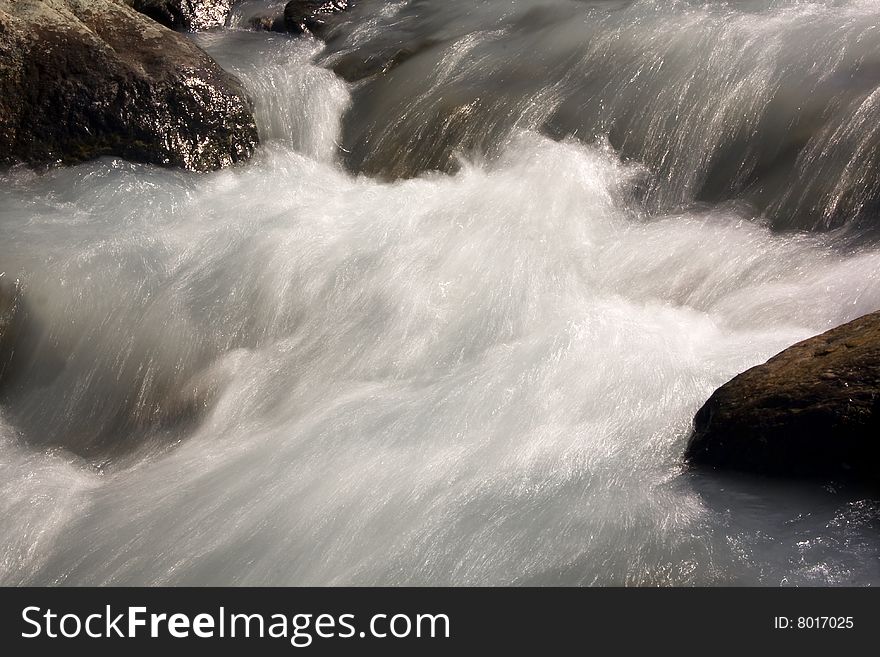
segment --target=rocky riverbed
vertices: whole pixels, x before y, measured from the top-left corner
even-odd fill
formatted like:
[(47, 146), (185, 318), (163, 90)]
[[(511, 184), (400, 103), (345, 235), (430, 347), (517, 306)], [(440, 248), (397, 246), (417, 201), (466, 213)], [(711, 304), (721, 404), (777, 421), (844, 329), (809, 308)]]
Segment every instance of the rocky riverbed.
[(876, 584), (880, 504), (876, 499), (880, 273), (878, 238), (878, 8), (865, 0), (716, 2), (398, 1), (0, 0), (0, 582), (122, 584)]

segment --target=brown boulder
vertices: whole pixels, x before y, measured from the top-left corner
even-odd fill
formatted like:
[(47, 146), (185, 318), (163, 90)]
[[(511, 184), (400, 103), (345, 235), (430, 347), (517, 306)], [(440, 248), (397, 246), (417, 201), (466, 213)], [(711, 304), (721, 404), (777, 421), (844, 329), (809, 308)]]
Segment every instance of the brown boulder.
[(806, 476), (858, 475), (876, 478), (880, 471), (880, 312), (875, 312), (790, 347), (766, 362), (739, 375), (717, 390), (694, 417), (694, 431), (686, 452), (686, 459), (694, 463), (754, 472)]
[(120, 0), (0, 0), (0, 163), (24, 162), (33, 165), (78, 162), (110, 154), (136, 161), (203, 171), (216, 169), (248, 158), (259, 141), (251, 104), (240, 83), (186, 37), (165, 28), (128, 7)]

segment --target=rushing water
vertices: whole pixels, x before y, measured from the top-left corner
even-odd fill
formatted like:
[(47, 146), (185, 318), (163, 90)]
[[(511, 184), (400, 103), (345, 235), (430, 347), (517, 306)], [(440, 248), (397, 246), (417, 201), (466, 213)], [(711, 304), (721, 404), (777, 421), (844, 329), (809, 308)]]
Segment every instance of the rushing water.
[[(833, 483), (782, 482), (685, 470), (680, 461), (694, 411), (724, 380), (803, 338), (880, 307), (880, 253), (870, 224), (876, 124), (855, 122), (840, 106), (871, 118), (880, 2), (428, 2), (364, 3), (324, 51), (316, 41), (241, 31), (252, 2), (238, 8), (230, 29), (196, 38), (252, 92), (264, 143), (252, 163), (206, 176), (106, 160), (40, 174), (17, 168), (3, 174), (0, 189), (0, 284), (21, 289), (17, 361), (0, 388), (0, 582), (7, 584), (880, 584), (880, 504), (875, 493)], [(389, 50), (410, 53), (385, 73), (346, 83), (329, 70), (359, 52), (385, 58)], [(816, 97), (811, 131), (792, 153), (766, 137), (779, 122), (794, 135), (801, 110), (782, 101), (795, 93)], [(863, 72), (832, 97), (806, 87), (837, 84), (847, 66)], [(785, 176), (801, 177), (822, 170), (797, 185), (798, 203), (786, 206)], [(795, 223), (803, 227), (844, 226), (832, 232), (774, 232)], [(468, 113), (462, 94), (482, 98)], [(832, 209), (829, 189), (845, 189)]]

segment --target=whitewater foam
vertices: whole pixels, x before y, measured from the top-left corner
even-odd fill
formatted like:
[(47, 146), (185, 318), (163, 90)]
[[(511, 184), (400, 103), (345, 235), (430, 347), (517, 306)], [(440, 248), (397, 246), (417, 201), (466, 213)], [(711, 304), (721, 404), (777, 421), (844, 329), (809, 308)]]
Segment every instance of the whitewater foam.
[(254, 35), (211, 36), (256, 98), (266, 143), (251, 164), (203, 176), (107, 160), (38, 175), (18, 169), (5, 175), (0, 195), (1, 269), (21, 279), (39, 349), (7, 395), (0, 443), (0, 582), (7, 584), (506, 584), (877, 583), (877, 504), (856, 492), (683, 473), (680, 460), (693, 412), (724, 380), (802, 338), (880, 307), (880, 249), (841, 249), (831, 235), (777, 235), (732, 206), (653, 217), (637, 201), (645, 170), (622, 162), (613, 150), (521, 132), (496, 160), (466, 159), (458, 173), (385, 183), (344, 171), (335, 150), (349, 89), (312, 63), (313, 45), (266, 46), (267, 67), (250, 63)]

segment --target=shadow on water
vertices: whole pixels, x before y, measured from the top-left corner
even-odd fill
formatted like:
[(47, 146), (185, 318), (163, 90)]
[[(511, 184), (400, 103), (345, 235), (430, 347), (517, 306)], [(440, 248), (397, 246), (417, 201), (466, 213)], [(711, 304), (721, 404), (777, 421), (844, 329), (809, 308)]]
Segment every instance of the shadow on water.
[[(880, 553), (877, 542), (880, 531), (880, 488), (852, 481), (784, 480), (738, 473), (729, 473), (700, 468), (686, 470), (674, 484), (695, 492), (714, 520), (708, 539), (721, 551), (726, 550), (734, 561), (740, 561), (747, 575), (731, 584), (867, 586), (880, 584)], [(780, 564), (786, 564), (785, 573), (780, 575)]]
[[(880, 529), (880, 489), (853, 482), (802, 480), (782, 480), (744, 474), (691, 468), (656, 488), (652, 494), (682, 500), (694, 497), (703, 508), (702, 519), (693, 528), (695, 541), (655, 537), (653, 549), (663, 551), (665, 560), (621, 570), (618, 565), (638, 563), (638, 553), (646, 548), (644, 540), (639, 546), (622, 543), (600, 554), (592, 553), (565, 566), (557, 567), (517, 582), (522, 585), (713, 586), (868, 586), (880, 584), (880, 551), (877, 546)], [(620, 574), (609, 577), (601, 568)]]

